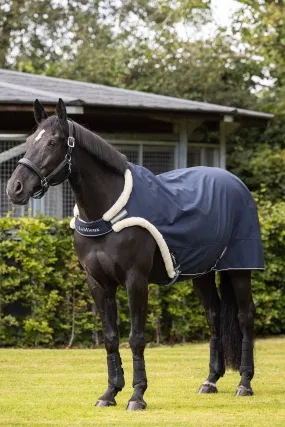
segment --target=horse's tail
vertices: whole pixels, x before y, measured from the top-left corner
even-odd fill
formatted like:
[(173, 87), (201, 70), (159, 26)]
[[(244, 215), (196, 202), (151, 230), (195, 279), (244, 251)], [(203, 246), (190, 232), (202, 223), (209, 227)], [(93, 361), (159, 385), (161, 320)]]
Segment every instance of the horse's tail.
[(220, 327), (221, 339), (225, 361), (225, 365), (235, 370), (239, 369), (241, 363), (242, 341), (242, 335), (239, 324), (238, 317), (238, 308), (234, 291), (229, 273), (226, 271), (221, 271), (220, 276), (221, 306), (221, 316)]

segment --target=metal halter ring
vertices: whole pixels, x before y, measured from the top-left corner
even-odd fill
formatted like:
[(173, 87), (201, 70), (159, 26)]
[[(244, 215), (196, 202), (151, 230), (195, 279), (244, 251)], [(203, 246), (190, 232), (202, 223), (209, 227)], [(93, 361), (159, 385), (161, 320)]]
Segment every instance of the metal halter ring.
[(73, 136), (69, 136), (68, 139), (67, 143), (69, 147), (74, 148), (75, 144), (75, 138)]

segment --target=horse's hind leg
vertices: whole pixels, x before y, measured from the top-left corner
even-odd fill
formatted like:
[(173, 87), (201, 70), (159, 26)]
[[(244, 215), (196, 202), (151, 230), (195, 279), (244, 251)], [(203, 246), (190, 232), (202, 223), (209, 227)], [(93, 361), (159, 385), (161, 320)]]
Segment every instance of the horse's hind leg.
[(210, 372), (208, 378), (199, 388), (199, 393), (203, 394), (208, 393), (217, 393), (216, 381), (225, 374), (224, 358), (222, 350), (222, 346), (220, 340), (220, 301), (215, 282), (215, 272), (211, 272), (193, 280), (194, 288), (204, 307), (206, 312), (206, 318), (211, 330), (210, 349), (210, 365), (209, 363)]
[(238, 315), (239, 323), (242, 335), (242, 348), (240, 370), (241, 380), (238, 386), (236, 393), (237, 396), (249, 396), (253, 395), (253, 391), (251, 387), (251, 381), (254, 375), (253, 339), (254, 324), (254, 320), (253, 316), (254, 312), (254, 307), (251, 290), (251, 270), (231, 270), (229, 273), (235, 294), (238, 307)]
[(126, 284), (128, 295), (131, 319), (131, 329), (129, 342), (133, 355), (133, 385), (134, 391), (132, 396), (128, 403), (127, 410), (142, 410), (146, 408), (146, 404), (143, 398), (143, 396), (147, 388), (147, 381), (144, 358), (145, 341), (144, 334), (145, 324), (147, 312), (148, 294), (148, 284), (146, 278), (134, 272), (131, 273), (127, 279)]
[(98, 400), (95, 406), (112, 406), (116, 405), (115, 397), (119, 391), (121, 391), (125, 384), (124, 377), (124, 373), (122, 368), (122, 364), (119, 352), (119, 337), (117, 325), (117, 308), (115, 296), (116, 288), (104, 289), (90, 276), (88, 276), (88, 284), (91, 292), (101, 316), (103, 327), (105, 346), (107, 353), (108, 379), (108, 386), (107, 390)]

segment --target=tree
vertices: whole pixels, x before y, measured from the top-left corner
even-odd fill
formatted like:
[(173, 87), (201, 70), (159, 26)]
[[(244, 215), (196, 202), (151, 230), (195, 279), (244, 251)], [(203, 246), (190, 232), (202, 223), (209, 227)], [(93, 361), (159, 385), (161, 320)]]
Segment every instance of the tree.
[[(160, 70), (157, 69), (156, 64), (160, 59), (165, 57), (168, 51), (179, 49), (177, 26), (182, 25), (189, 30), (198, 29), (210, 19), (209, 0), (205, 1), (198, 0), (181, 3), (162, 0), (151, 1), (147, 0), (128, 0), (118, 7), (118, 2), (110, 0), (105, 7), (103, 14), (95, 8), (93, 2), (87, 2), (86, 9), (80, 13), (76, 12), (76, 21), (78, 25), (74, 40), (77, 44), (72, 59), (67, 66), (62, 66), (63, 74), (70, 78), (76, 78), (86, 81), (106, 84), (121, 87), (155, 91), (160, 87)], [(154, 69), (148, 66), (146, 74), (140, 73), (142, 64), (151, 63), (148, 58), (155, 58)], [(145, 80), (149, 79), (150, 74), (154, 75), (149, 84), (145, 86)], [(138, 82), (137, 75), (142, 76)], [(165, 92), (169, 88), (164, 87)]]
[[(147, 0), (129, 0), (121, 4), (114, 0), (70, 0), (66, 2), (61, 2), (54, 0), (3, 0), (0, 6), (0, 67), (7, 67), (39, 73), (58, 75), (66, 73), (75, 61), (79, 68), (78, 72), (73, 66), (73, 72), (77, 71), (73, 78), (82, 78), (82, 73), (85, 78), (88, 70), (92, 77), (97, 76), (97, 80), (105, 74), (107, 65), (107, 74), (114, 77), (114, 72), (111, 65), (116, 57), (122, 59), (121, 65), (123, 65), (124, 54), (131, 45), (138, 45), (140, 40), (148, 38), (150, 42), (154, 42), (164, 34), (176, 32), (175, 26), (183, 19), (185, 25), (191, 23), (196, 27), (204, 22), (206, 14), (209, 10), (210, 0), (203, 0), (187, 1), (183, 3), (171, 2), (164, 0), (151, 1)], [(114, 69), (119, 72), (119, 68)]]
[(275, 114), (275, 119), (266, 130), (252, 130), (246, 133), (242, 132), (235, 136), (235, 142), (229, 145), (230, 153), (228, 164), (231, 170), (243, 179), (251, 189), (260, 192), (260, 196), (273, 202), (284, 199), (284, 173), (285, 123), (284, 109), (285, 105), (285, 37), (284, 14), (284, 2), (280, 0), (271, 1), (259, 0), (239, 0), (242, 7), (235, 16), (233, 27), (233, 32), (237, 37), (242, 55), (249, 61), (253, 58), (260, 70), (259, 76), (252, 74), (250, 79), (256, 81), (257, 97), (256, 109), (264, 110)]
[(240, 0), (242, 7), (236, 14), (233, 26), (233, 31), (241, 37), (241, 42), (244, 47), (244, 53), (248, 59), (254, 56), (256, 61), (262, 67), (263, 81), (258, 82), (263, 89), (262, 93), (262, 105), (264, 109), (277, 113), (284, 114), (285, 100), (285, 75), (284, 71), (285, 61), (285, 36), (284, 13), (284, 0)]
[(10, 67), (37, 73), (41, 73), (45, 72), (47, 68), (61, 58), (63, 52), (69, 51), (69, 43), (68, 30), (71, 24), (67, 9), (58, 2), (47, 0), (3, 0), (0, 6), (0, 67), (5, 68)]
[(206, 102), (249, 108), (256, 103), (256, 98), (252, 91), (254, 83), (248, 80), (248, 75), (258, 72), (255, 62), (251, 61), (246, 63), (242, 62), (239, 57), (231, 48), (228, 39), (221, 37), (217, 37), (209, 40), (183, 41), (177, 39), (165, 45), (163, 50), (158, 48), (144, 51), (140, 58), (136, 58), (129, 67), (128, 88), (152, 92)]

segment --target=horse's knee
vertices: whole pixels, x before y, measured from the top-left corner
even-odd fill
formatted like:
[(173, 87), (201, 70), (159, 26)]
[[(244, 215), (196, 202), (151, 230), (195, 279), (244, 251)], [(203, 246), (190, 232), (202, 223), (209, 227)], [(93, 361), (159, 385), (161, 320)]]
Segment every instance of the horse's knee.
[(143, 333), (131, 332), (130, 336), (129, 341), (130, 346), (134, 354), (139, 355), (143, 355), (143, 354), (145, 347), (145, 338)]
[(239, 311), (238, 316), (239, 323), (240, 327), (243, 337), (250, 335), (252, 335), (253, 331), (254, 321), (253, 312), (250, 308), (249, 310), (243, 311)]
[(104, 334), (104, 336), (105, 346), (108, 353), (112, 353), (117, 351), (119, 346), (119, 341), (118, 336), (116, 333), (112, 332), (108, 332)]
[(220, 311), (216, 309), (208, 309), (206, 313), (206, 318), (211, 330), (212, 331), (217, 333), (218, 334), (220, 326)]

